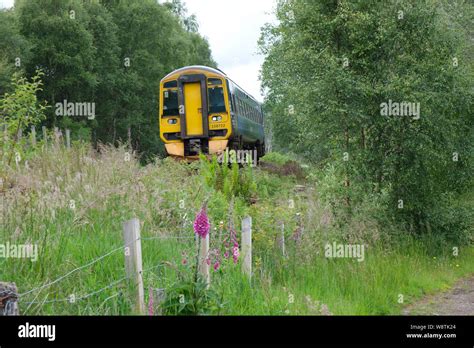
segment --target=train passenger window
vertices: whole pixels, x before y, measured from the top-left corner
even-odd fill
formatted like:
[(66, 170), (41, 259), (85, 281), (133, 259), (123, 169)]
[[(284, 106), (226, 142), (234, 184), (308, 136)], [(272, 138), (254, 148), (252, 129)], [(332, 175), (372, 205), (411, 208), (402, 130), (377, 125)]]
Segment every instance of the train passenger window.
[(166, 88), (177, 88), (177, 82), (178, 81), (175, 80), (171, 81), (165, 82), (163, 87)]
[(178, 115), (179, 115), (178, 98), (178, 91), (176, 90), (165, 90), (163, 93), (163, 116)]
[(237, 106), (235, 96), (233, 93), (231, 98), (232, 102), (232, 107), (235, 114), (237, 111)]
[(208, 88), (209, 100), (209, 112), (211, 113), (226, 112), (225, 102), (224, 97), (224, 92), (222, 87), (211, 87), (213, 88)]

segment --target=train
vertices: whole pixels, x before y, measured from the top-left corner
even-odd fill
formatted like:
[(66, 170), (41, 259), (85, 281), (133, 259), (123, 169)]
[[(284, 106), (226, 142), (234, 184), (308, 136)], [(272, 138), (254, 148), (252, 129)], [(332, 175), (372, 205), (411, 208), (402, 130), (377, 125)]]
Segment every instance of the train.
[(246, 92), (232, 80), (222, 70), (205, 66), (194, 65), (180, 68), (169, 73), (160, 81), (159, 94), (159, 122), (160, 138), (164, 143), (167, 154), (176, 158), (195, 159), (201, 154), (208, 155), (218, 155), (231, 150), (238, 150), (253, 151), (260, 159), (265, 153), (265, 142), (264, 123), (265, 119), (262, 106), (256, 99)]

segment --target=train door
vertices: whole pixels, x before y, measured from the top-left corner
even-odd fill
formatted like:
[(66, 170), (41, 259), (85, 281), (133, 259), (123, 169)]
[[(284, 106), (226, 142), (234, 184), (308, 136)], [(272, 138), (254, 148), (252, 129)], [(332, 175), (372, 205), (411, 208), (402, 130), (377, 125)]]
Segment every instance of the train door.
[(186, 118), (186, 128), (188, 137), (199, 136), (197, 137), (203, 136), (203, 114), (201, 88), (201, 82), (193, 82), (189, 83), (184, 83), (184, 103)]
[(180, 76), (178, 80), (178, 99), (180, 107), (181, 129), (181, 138), (184, 144), (184, 156), (194, 156), (200, 153), (208, 153), (208, 138), (209, 132), (207, 92), (207, 77), (203, 74), (186, 74)]

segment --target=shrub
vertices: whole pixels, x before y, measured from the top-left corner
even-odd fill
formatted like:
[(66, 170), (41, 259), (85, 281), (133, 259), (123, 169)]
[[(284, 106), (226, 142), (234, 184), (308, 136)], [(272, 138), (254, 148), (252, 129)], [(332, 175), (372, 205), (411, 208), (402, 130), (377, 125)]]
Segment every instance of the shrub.
[(299, 179), (305, 179), (305, 173), (300, 164), (296, 161), (292, 159), (287, 155), (285, 155), (278, 153), (274, 152), (268, 154), (261, 158), (260, 162), (262, 169), (274, 174), (281, 176), (294, 176)]
[(257, 189), (252, 169), (249, 165), (242, 168), (241, 169), (237, 163), (232, 163), (230, 168), (226, 165), (219, 164), (215, 155), (210, 161), (201, 154), (201, 174), (207, 187), (212, 190), (223, 193), (226, 198), (230, 201), (234, 197), (239, 197), (249, 203), (255, 199)]
[(219, 314), (223, 307), (223, 305), (217, 293), (213, 289), (208, 289), (206, 283), (200, 279), (196, 282), (189, 280), (185, 280), (175, 283), (168, 291), (165, 301), (162, 305), (163, 313), (165, 315), (194, 315)]

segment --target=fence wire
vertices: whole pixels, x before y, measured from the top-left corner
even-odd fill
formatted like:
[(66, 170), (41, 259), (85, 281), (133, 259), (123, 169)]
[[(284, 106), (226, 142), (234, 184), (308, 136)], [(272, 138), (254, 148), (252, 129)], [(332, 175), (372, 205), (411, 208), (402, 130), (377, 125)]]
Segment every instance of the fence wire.
[[(116, 280), (104, 287), (76, 298), (71, 298), (71, 294), (69, 297), (65, 298), (37, 301), (38, 300), (30, 301), (24, 301), (20, 298), (46, 288), (59, 282), (73, 274), (90, 266), (121, 250), (123, 250), (127, 247), (133, 245), (136, 241), (143, 240), (188, 240), (195, 239), (195, 236), (179, 236), (159, 235), (161, 236), (145, 237), (140, 237), (126, 244), (116, 248), (98, 257), (87, 263), (72, 270), (50, 282), (31, 289), (18, 295), (18, 301), (27, 305), (28, 305), (27, 312), (31, 306), (35, 304), (43, 304), (67, 302), (74, 303), (77, 301), (81, 301), (103, 292), (108, 289), (109, 289), (126, 280), (126, 276)], [(159, 267), (170, 266), (171, 264), (164, 262), (141, 271), (142, 274), (155, 269)], [(118, 296), (121, 293), (116, 293), (105, 300)], [(39, 293), (36, 296), (37, 299)]]
[(191, 238), (194, 239), (194, 237), (182, 237), (176, 236), (178, 237), (170, 236), (157, 236), (155, 237), (144, 237), (138, 238), (125, 245), (118, 247), (99, 257), (84, 265), (74, 269), (60, 277), (51, 282), (32, 289), (28, 291), (18, 295), (20, 297), (24, 296), (28, 294), (42, 289), (52, 285), (60, 281), (74, 273), (78, 271), (88, 267), (100, 261), (110, 255), (120, 250), (122, 250), (131, 245), (135, 242), (139, 240), (144, 240), (167, 239), (187, 239)]
[(21, 297), (36, 291), (41, 290), (54, 284), (59, 282), (72, 274), (73, 274), (78, 271), (88, 267), (98, 262), (106, 257), (111, 255), (116, 252), (120, 250), (122, 250), (128, 246), (132, 245), (132, 244), (137, 241), (141, 239), (137, 237), (137, 239), (123, 246), (118, 247), (99, 257), (93, 260), (86, 264), (76, 268), (63, 275), (49, 283), (45, 284), (18, 295), (20, 297)]
[(100, 289), (79, 297), (76, 298), (75, 297), (73, 301), (70, 296), (66, 298), (48, 300), (40, 301), (32, 301), (26, 302), (20, 301), (23, 303), (28, 305), (35, 304), (44, 304), (60, 302), (70, 302), (71, 304), (88, 298), (92, 296), (100, 293), (114, 286), (127, 279), (127, 277), (124, 277), (119, 279)]
[(145, 240), (161, 240), (184, 239), (195, 239), (195, 237), (193, 236), (156, 236), (154, 237), (143, 237), (140, 239)]
[[(26, 301), (28, 302), (20, 301), (23, 303), (28, 305), (37, 304), (44, 304), (61, 302), (65, 302), (74, 303), (86, 299), (90, 297), (98, 294), (106, 290), (111, 288), (129, 278), (126, 276), (112, 282), (106, 286), (98, 290), (96, 290), (85, 295), (79, 297), (75, 297), (72, 301), (70, 296), (66, 298), (48, 300), (38, 301)], [(148, 268), (144, 270), (142, 270), (142, 274), (149, 271), (157, 268), (166, 266), (166, 264), (160, 264)], [(118, 293), (106, 299), (107, 300), (113, 297), (118, 295)]]

